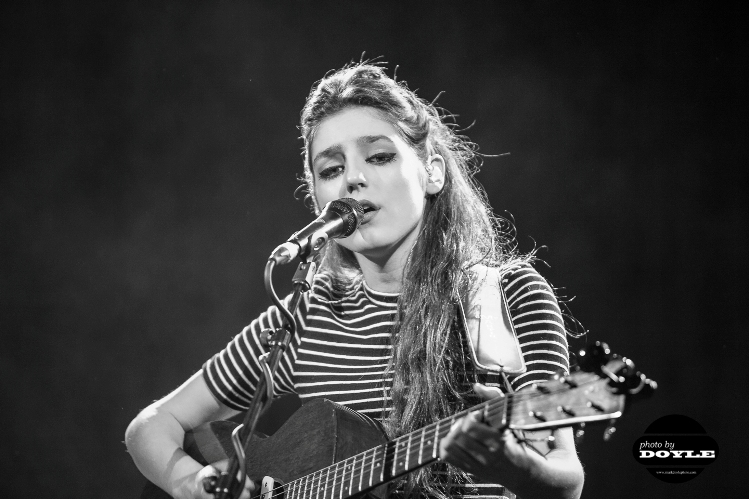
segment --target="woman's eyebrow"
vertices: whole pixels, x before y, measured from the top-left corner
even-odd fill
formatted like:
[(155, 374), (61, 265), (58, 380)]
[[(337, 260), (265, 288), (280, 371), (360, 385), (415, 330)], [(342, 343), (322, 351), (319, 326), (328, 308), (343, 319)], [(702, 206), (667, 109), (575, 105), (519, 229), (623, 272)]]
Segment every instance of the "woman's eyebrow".
[(312, 161), (313, 165), (317, 163), (319, 159), (326, 158), (330, 158), (343, 153), (343, 149), (341, 145), (335, 144), (323, 150), (316, 154)]
[(393, 142), (388, 136), (384, 135), (365, 135), (367, 136), (362, 136), (357, 139), (357, 144), (364, 145), (371, 144), (380, 140), (384, 140), (392, 144)]

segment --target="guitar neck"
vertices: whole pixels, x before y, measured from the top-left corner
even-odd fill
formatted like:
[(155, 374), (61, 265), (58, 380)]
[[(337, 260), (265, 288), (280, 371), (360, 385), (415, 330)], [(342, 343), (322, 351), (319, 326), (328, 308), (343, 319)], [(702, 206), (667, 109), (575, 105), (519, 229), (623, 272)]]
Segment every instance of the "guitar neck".
[(439, 443), (449, 432), (453, 424), (470, 412), (481, 410), (494, 420), (506, 413), (507, 401), (512, 397), (507, 397), (486, 402), (410, 433), (356, 455), (313, 473), (290, 482), (284, 486), (286, 499), (301, 499), (313, 496), (318, 499), (342, 499), (371, 489), (432, 463), (438, 459), (439, 451)]

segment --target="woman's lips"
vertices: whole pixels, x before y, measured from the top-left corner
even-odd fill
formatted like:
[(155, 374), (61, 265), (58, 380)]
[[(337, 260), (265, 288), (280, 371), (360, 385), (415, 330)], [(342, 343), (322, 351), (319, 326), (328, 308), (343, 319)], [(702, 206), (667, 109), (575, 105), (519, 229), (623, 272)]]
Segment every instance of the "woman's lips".
[(367, 224), (377, 213), (379, 209), (370, 202), (365, 200), (361, 200), (360, 203), (364, 211), (363, 215), (361, 218), (361, 225)]
[(361, 218), (361, 224), (359, 225), (364, 225), (370, 222), (372, 218), (376, 215), (377, 211), (373, 210), (374, 211), (365, 212), (363, 216)]

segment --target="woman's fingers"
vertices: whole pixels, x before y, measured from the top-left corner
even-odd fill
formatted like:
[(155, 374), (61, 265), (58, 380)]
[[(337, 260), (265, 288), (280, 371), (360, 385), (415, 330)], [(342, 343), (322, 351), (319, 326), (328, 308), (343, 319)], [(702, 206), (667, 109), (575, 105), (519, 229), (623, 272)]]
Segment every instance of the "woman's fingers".
[(504, 397), (504, 395), (501, 390), (497, 387), (489, 387), (485, 385), (476, 382), (473, 386), (475, 392), (484, 400), (490, 400), (495, 398)]
[(203, 467), (197, 474), (193, 486), (194, 490), (193, 495), (196, 498), (205, 499), (209, 499), (213, 497), (213, 495), (206, 491), (213, 489), (218, 481), (221, 472), (216, 468), (210, 465)]
[(528, 470), (536, 456), (531, 456), (526, 448), (517, 439), (513, 432), (507, 429), (500, 431), (485, 424), (480, 420), (479, 413), (471, 413), (454, 424), (448, 434), (440, 443), (440, 458), (445, 461), (486, 480), (501, 480), (501, 470), (518, 469)]
[(502, 446), (502, 433), (484, 423), (478, 413), (472, 413), (461, 420), (460, 427), (460, 438), (469, 449), (479, 449), (484, 448), (490, 452), (497, 452)]
[(484, 466), (490, 465), (492, 461), (497, 461), (499, 453), (503, 446), (502, 433), (480, 422), (476, 414), (471, 414), (456, 422), (449, 433), (440, 443), (441, 459), (464, 468), (473, 461)]
[[(217, 483), (220, 477), (221, 473), (227, 471), (229, 459), (225, 459), (214, 463), (205, 467), (198, 473), (196, 481), (201, 495), (195, 496), (208, 499), (213, 499), (214, 495), (205, 492), (205, 487), (212, 482)], [(238, 499), (250, 499), (252, 493), (256, 490), (256, 486), (250, 478), (246, 476), (242, 492)]]

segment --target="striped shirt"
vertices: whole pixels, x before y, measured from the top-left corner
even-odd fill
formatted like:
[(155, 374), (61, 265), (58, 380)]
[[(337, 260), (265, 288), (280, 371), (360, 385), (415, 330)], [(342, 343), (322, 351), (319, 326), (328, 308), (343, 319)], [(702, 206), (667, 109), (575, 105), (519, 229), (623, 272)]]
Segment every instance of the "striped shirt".
[[(384, 293), (370, 289), (363, 280), (344, 292), (334, 292), (330, 276), (321, 272), (316, 275), (310, 292), (304, 294), (296, 314), (297, 332), (279, 365), (274, 385), (275, 396), (296, 392), (303, 403), (313, 398), (325, 398), (381, 421), (387, 416), (390, 404), (389, 396), (383, 388), (383, 376), (387, 387), (392, 377), (384, 376), (391, 353), (390, 333), (397, 309), (398, 294)], [(546, 281), (529, 264), (516, 264), (500, 270), (500, 276), (527, 371), (510, 379), (513, 389), (518, 390), (535, 382), (546, 380), (559, 371), (569, 371), (568, 348), (563, 320), (555, 295)], [(218, 399), (229, 407), (239, 410), (247, 408), (262, 373), (258, 359), (266, 350), (259, 340), (260, 334), (264, 329), (280, 327), (282, 318), (276, 307), (272, 306), (251, 323), (222, 350), (205, 363), (203, 374), (209, 388)]]

